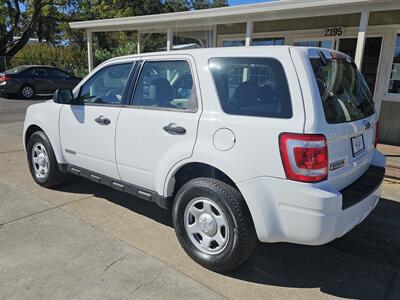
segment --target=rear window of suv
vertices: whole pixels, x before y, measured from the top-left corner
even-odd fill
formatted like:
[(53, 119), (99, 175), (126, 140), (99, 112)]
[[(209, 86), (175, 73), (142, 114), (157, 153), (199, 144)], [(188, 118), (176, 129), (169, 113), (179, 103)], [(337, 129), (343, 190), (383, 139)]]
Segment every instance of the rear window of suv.
[(312, 48), (309, 53), (310, 60), (317, 83), (327, 123), (334, 124), (356, 121), (370, 116), (375, 112), (373, 99), (367, 84), (354, 63), (351, 59), (341, 53), (316, 50)]
[(275, 59), (269, 58), (255, 58), (241, 57), (233, 58), (211, 58), (209, 61), (209, 67), (211, 71), (223, 111), (228, 114), (250, 116), (284, 118), (292, 118), (292, 109), (289, 89), (285, 73), (280, 62)]

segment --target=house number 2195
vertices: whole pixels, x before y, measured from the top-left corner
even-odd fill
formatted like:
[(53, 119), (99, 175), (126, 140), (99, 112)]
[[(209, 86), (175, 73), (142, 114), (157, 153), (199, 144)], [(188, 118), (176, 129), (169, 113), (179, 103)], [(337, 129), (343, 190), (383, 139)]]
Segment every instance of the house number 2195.
[(324, 34), (327, 38), (328, 37), (342, 36), (343, 32), (343, 27), (328, 27), (324, 29)]

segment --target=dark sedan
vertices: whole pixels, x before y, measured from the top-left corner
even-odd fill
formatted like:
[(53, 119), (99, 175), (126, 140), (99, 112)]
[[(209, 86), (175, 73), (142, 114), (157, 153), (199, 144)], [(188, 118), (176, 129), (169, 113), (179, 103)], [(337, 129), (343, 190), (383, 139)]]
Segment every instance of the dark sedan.
[(48, 66), (32, 65), (30, 66), (26, 65), (24, 66), (19, 66), (1, 73), (0, 74), (0, 92), (3, 96), (18, 95), (27, 98), (31, 98), (37, 95), (48, 95), (53, 94), (56, 89), (73, 89), (82, 78), (75, 77), (60, 69)]

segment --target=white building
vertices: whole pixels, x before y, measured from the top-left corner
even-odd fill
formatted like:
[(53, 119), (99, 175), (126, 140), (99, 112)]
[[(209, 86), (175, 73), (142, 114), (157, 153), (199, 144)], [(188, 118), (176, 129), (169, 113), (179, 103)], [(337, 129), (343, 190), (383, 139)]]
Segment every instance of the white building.
[(202, 45), (210, 47), (273, 45), (309, 45), (336, 49), (351, 55), (364, 75), (373, 94), (377, 109), (380, 113), (380, 138), (382, 142), (400, 145), (400, 0), (282, 0), (263, 3), (211, 9), (132, 17), (76, 22), (70, 23), (71, 28), (86, 29), (88, 40), (88, 59), (89, 69), (93, 69), (92, 40), (92, 33), (110, 31), (136, 31), (138, 35), (138, 53), (141, 49), (141, 37), (143, 33), (165, 33), (167, 37), (166, 50), (172, 50), (174, 36), (189, 37), (200, 40)]

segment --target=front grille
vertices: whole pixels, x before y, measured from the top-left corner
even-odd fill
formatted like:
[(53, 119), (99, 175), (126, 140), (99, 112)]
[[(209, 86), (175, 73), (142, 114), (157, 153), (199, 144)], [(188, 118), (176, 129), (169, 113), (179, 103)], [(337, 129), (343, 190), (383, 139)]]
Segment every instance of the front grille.
[(371, 165), (367, 171), (358, 179), (350, 185), (341, 191), (342, 195), (342, 210), (346, 209), (356, 204), (366, 198), (376, 190), (383, 180), (385, 172), (385, 168), (374, 166)]

